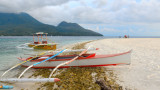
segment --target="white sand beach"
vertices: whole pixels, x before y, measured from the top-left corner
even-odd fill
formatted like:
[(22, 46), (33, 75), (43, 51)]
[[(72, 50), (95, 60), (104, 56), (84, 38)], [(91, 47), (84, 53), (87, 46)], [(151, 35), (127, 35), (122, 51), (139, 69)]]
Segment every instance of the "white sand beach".
[(98, 54), (106, 54), (117, 53), (127, 51), (132, 49), (133, 51), (131, 57), (131, 65), (121, 66), (111, 66), (105, 67), (114, 71), (114, 72), (117, 76), (119, 80), (117, 80), (118, 83), (123, 86), (123, 89), (128, 88), (134, 90), (159, 90), (160, 88), (160, 57), (159, 59), (160, 53), (160, 38), (131, 38), (123, 39), (125, 38), (121, 38), (117, 39), (105, 39), (92, 42), (86, 45), (88, 46), (92, 46), (96, 48), (98, 48), (100, 49), (95, 52)]

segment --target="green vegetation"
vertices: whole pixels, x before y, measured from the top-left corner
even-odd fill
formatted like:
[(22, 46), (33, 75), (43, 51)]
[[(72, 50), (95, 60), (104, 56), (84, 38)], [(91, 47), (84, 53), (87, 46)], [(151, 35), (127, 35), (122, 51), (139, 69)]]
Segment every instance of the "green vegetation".
[(75, 23), (70, 23), (64, 22), (64, 21), (60, 23), (57, 27), (52, 25), (44, 24), (35, 19), (29, 15), (25, 13), (16, 14), (14, 13), (0, 13), (0, 35), (9, 36), (26, 36), (31, 35), (36, 32), (46, 32), (50, 34), (48, 35), (59, 36), (102, 36), (102, 35), (96, 32), (89, 30), (85, 29), (79, 25)]

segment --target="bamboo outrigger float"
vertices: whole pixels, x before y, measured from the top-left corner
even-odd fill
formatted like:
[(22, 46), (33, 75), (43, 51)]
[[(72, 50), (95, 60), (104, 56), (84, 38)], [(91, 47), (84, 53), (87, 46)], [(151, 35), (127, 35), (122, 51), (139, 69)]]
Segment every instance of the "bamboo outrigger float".
[(31, 78), (20, 78), (22, 79), (14, 78), (9, 78), (7, 79), (1, 79), (0, 81), (5, 82), (10, 82), (14, 83), (19, 82), (56, 82), (61, 80), (57, 78), (35, 78), (37, 79)]
[[(35, 40), (35, 37), (33, 33), (33, 40), (34, 42), (33, 43), (29, 43), (28, 45), (29, 47), (33, 47), (35, 49), (40, 49), (51, 50), (55, 50), (57, 45), (56, 43), (48, 43), (47, 39), (47, 35), (48, 33), (39, 32), (34, 34), (38, 35), (37, 36), (38, 41)], [(45, 38), (43, 38), (43, 35), (45, 35)], [(40, 41), (40, 39), (41, 39), (41, 40)]]
[(0, 89), (13, 89), (13, 86), (4, 85), (0, 85)]

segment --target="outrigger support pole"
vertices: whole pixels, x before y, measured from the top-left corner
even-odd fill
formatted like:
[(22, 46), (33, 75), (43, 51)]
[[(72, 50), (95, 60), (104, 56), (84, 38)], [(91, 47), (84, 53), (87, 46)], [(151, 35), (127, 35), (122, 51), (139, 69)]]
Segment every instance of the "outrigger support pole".
[(47, 32), (46, 34), (46, 42), (47, 40)]
[(43, 38), (41, 33), (41, 43), (43, 40)]
[(35, 43), (34, 35), (33, 33), (33, 40)]
[(22, 72), (18, 78), (19, 80), (23, 74), (29, 69), (34, 66), (44, 62), (54, 57), (55, 57), (61, 53), (67, 49), (65, 49), (52, 56), (42, 61), (35, 63), (31, 65)]
[(70, 60), (66, 62), (62, 63), (57, 66), (55, 67), (57, 68), (54, 68), (49, 76), (49, 78), (51, 78), (53, 73), (60, 67), (64, 65), (66, 65), (74, 61), (83, 54), (87, 52), (90, 48), (89, 46), (88, 48), (83, 51), (77, 56)]
[(39, 35), (37, 33), (38, 40), (38, 44), (39, 42)]

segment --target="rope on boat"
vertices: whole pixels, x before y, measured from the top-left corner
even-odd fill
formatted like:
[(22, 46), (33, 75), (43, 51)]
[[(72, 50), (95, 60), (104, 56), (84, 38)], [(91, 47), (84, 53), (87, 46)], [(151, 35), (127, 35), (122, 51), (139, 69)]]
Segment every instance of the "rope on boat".
[(37, 63), (31, 65), (22, 72), (18, 78), (22, 78), (20, 77), (29, 69), (33, 66), (37, 65), (46, 61), (58, 55), (64, 51), (67, 49), (65, 49), (52, 56), (44, 60)]
[(48, 52), (44, 52), (40, 54), (35, 56), (35, 57), (32, 58), (22, 62), (17, 64), (17, 65), (14, 66), (9, 69), (2, 74), (1, 78), (8, 72), (13, 69), (29, 61), (33, 60), (33, 59), (38, 57), (41, 56), (46, 53), (50, 52), (52, 51), (46, 51)]
[(54, 68), (49, 77), (50, 79), (52, 75), (59, 67), (60, 67), (64, 65), (66, 65), (72, 62), (78, 58), (78, 57), (87, 52), (90, 48), (89, 46), (88, 48), (81, 52), (80, 54), (69, 61), (59, 64), (56, 68)]

